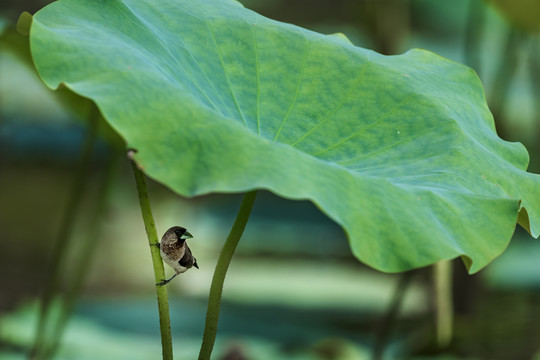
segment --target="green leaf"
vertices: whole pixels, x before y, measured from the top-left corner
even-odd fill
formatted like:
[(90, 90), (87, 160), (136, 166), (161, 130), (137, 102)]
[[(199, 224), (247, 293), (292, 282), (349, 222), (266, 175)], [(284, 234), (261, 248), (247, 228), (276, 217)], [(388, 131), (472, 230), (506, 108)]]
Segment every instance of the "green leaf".
[(413, 50), (399, 56), (385, 56), (352, 45), (343, 35), (327, 36), (262, 17), (231, 0), (109, 0), (105, 1), (61, 0), (36, 13), (31, 30), (31, 48), (38, 72), (49, 87), (56, 88), (62, 83), (77, 93), (94, 100), (110, 123), (137, 153), (136, 160), (148, 175), (187, 197), (213, 192), (242, 192), (257, 188), (266, 189), (289, 199), (309, 199), (346, 230), (355, 257), (378, 270), (396, 272), (463, 255), (470, 272), (476, 272), (504, 250), (511, 237), (521, 209), (520, 222), (536, 237), (540, 230), (540, 214), (537, 201), (540, 197), (540, 176), (526, 173), (528, 155), (522, 144), (503, 142), (495, 133), (493, 119), (486, 105), (480, 82), (472, 70), (423, 50)]

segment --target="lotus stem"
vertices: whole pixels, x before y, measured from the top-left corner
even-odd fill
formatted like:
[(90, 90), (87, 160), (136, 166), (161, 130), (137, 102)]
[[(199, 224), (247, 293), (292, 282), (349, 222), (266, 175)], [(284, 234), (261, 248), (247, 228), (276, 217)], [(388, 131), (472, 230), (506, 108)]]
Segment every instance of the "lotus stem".
[[(148, 197), (145, 176), (132, 158), (134, 151), (130, 150), (127, 155), (132, 159), (132, 166), (136, 182), (137, 189), (139, 197), (141, 211), (150, 247), (155, 278), (154, 283), (156, 284), (165, 278), (164, 268), (159, 249), (157, 245), (159, 242), (157, 233)], [(172, 338), (170, 324), (170, 320), (168, 298), (166, 286), (156, 286), (160, 327), (162, 346), (162, 352), (163, 360), (173, 360), (173, 355)]]
[(239, 241), (242, 235), (250, 215), (256, 195), (256, 191), (252, 191), (245, 194), (243, 198), (242, 203), (234, 223), (223, 247), (216, 265), (211, 285), (209, 296), (206, 320), (202, 343), (198, 360), (209, 360), (214, 346), (217, 331), (224, 280), (232, 257)]

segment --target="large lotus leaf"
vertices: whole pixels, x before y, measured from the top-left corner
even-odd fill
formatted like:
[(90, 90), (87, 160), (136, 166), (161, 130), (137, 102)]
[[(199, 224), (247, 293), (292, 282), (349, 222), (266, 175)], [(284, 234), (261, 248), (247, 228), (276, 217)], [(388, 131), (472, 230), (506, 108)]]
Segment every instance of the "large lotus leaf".
[(503, 251), (511, 237), (520, 212), (520, 223), (536, 237), (540, 229), (540, 214), (537, 202), (540, 197), (540, 176), (525, 173), (529, 157), (521, 144), (504, 142), (495, 133), (493, 119), (486, 105), (480, 82), (472, 70), (423, 50), (414, 50), (399, 56), (385, 56), (354, 46), (342, 35), (326, 36), (291, 25), (267, 19), (230, 0), (61, 0), (36, 13), (31, 30), (31, 48), (37, 69), (44, 82), (53, 89), (63, 83), (77, 93), (95, 101), (110, 124), (125, 138), (128, 147), (138, 149), (136, 160), (148, 175), (186, 196), (217, 192), (239, 192), (257, 188), (267, 189), (290, 199), (309, 199), (346, 230), (355, 257), (381, 271), (400, 271), (463, 255), (471, 272), (477, 271)]

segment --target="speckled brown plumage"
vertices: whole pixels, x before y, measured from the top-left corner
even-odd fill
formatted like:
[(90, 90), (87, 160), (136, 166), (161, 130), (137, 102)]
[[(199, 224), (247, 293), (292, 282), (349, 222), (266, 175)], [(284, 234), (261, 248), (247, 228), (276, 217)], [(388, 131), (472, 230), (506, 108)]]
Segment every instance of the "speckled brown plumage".
[(176, 234), (172, 232), (167, 231), (162, 238), (160, 246), (160, 250), (166, 255), (167, 259), (173, 261), (177, 262), (184, 256), (185, 252), (185, 240), (179, 240)]
[(156, 285), (165, 285), (177, 275), (182, 273), (194, 266), (198, 268), (197, 262), (187, 244), (185, 239), (192, 238), (192, 235), (184, 228), (179, 226), (175, 226), (166, 231), (161, 240), (160, 247), (160, 253), (163, 261), (175, 270), (175, 275), (169, 279), (164, 280)]

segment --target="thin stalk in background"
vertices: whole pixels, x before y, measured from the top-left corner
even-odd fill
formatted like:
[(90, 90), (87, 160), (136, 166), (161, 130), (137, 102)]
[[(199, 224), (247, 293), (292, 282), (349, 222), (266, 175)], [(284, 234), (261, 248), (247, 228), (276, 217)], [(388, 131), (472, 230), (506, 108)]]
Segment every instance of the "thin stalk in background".
[(530, 52), (529, 56), (530, 80), (530, 85), (532, 90), (533, 98), (537, 100), (534, 101), (534, 137), (535, 141), (528, 147), (535, 150), (530, 151), (531, 159), (531, 166), (529, 170), (536, 173), (540, 172), (540, 101), (538, 101), (540, 98), (540, 40), (538, 37), (530, 38)]
[(99, 112), (96, 106), (93, 106), (91, 111), (89, 125), (81, 150), (79, 165), (74, 178), (67, 205), (50, 262), (49, 266), (47, 279), (44, 286), (40, 307), (38, 322), (33, 347), (29, 356), (30, 359), (44, 359), (45, 355), (47, 332), (47, 327), (51, 310), (52, 301), (59, 287), (62, 266), (64, 262), (70, 237), (82, 200), (84, 190), (87, 186), (95, 141), (97, 137), (97, 132)]
[(110, 154), (101, 183), (98, 190), (98, 198), (91, 218), (89, 222), (85, 227), (87, 229), (86, 236), (82, 239), (84, 243), (79, 251), (79, 259), (74, 264), (75, 268), (72, 268), (73, 275), (66, 287), (66, 293), (64, 297), (62, 309), (59, 318), (56, 323), (50, 341), (50, 345), (46, 352), (46, 358), (53, 358), (59, 346), (67, 323), (73, 311), (75, 305), (83, 286), (85, 277), (87, 274), (94, 257), (95, 250), (99, 242), (101, 226), (100, 228), (100, 222), (106, 209), (112, 186), (120, 160), (124, 152), (116, 148), (112, 150), (112, 154)]
[[(150, 247), (156, 284), (165, 279), (164, 267), (158, 246), (159, 242), (157, 233), (148, 197), (145, 177), (133, 159), (134, 151), (130, 150), (127, 156), (132, 160), (131, 162), (135, 178), (140, 204), (141, 211)], [(162, 348), (162, 355), (164, 360), (173, 360), (173, 355), (172, 338), (170, 324), (169, 306), (168, 302), (167, 287), (156, 285), (157, 296)]]
[(452, 284), (452, 262), (448, 260), (438, 261), (434, 266), (434, 281), (436, 310), (436, 340), (437, 346), (441, 349), (445, 348), (451, 343), (453, 335), (453, 317)]
[(404, 299), (405, 294), (411, 282), (414, 272), (415, 271), (408, 271), (401, 274), (394, 291), (391, 302), (378, 331), (376, 335), (372, 358), (374, 360), (379, 360), (383, 359), (384, 352), (392, 331), (395, 326), (400, 309)]
[(504, 121), (504, 116), (508, 102), (511, 89), (511, 84), (516, 72), (519, 58), (519, 50), (524, 37), (516, 28), (510, 28), (507, 33), (505, 45), (501, 50), (500, 59), (489, 98), (489, 106), (494, 117), (498, 135), (505, 140), (511, 140), (511, 133), (507, 121)]
[(479, 55), (481, 52), (482, 39), (484, 30), (485, 18), (485, 2), (477, 0), (469, 0), (469, 4), (467, 17), (466, 32), (464, 44), (464, 59), (465, 63), (476, 71), (478, 75), (481, 75), (481, 60)]
[(242, 203), (234, 223), (223, 247), (216, 265), (211, 285), (209, 296), (206, 320), (202, 343), (198, 360), (210, 360), (211, 355), (214, 345), (217, 331), (224, 280), (232, 257), (245, 228), (251, 212), (256, 196), (256, 191), (252, 191), (245, 194), (243, 198)]

